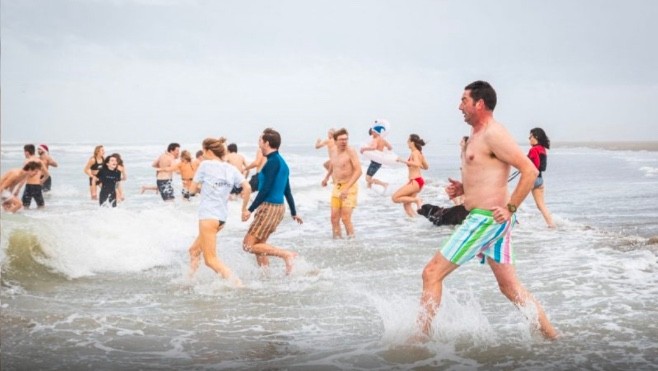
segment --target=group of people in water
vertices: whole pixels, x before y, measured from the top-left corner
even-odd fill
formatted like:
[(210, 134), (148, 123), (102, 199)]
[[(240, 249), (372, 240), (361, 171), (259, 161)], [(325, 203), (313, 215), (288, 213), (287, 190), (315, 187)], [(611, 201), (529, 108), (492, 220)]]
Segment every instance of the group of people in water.
[[(522, 153), (518, 145), (503, 125), (494, 119), (493, 113), (497, 100), (495, 89), (486, 81), (475, 81), (464, 88), (459, 108), (472, 132), (463, 140), (461, 152), (461, 180), (449, 179), (445, 191), (451, 199), (460, 199), (468, 213), (423, 270), (421, 304), (418, 319), (420, 341), (431, 336), (433, 320), (441, 302), (443, 282), (448, 275), (475, 257), (489, 265), (503, 294), (517, 306), (534, 305), (539, 331), (548, 339), (556, 338), (557, 334), (540, 304), (519, 281), (515, 273), (511, 233), (516, 221), (516, 210), (531, 191), (549, 226), (554, 225), (544, 204), (541, 173), (546, 167), (546, 150), (551, 145), (542, 129), (536, 128), (531, 131), (529, 157)], [(230, 162), (225, 139), (206, 138), (202, 144), (201, 157), (196, 164), (189, 158), (179, 162), (180, 145), (173, 143), (152, 164), (156, 171), (157, 190), (165, 202), (174, 199), (172, 173), (178, 171), (183, 181), (184, 198), (200, 194), (198, 213), (198, 234), (189, 248), (191, 276), (197, 270), (202, 256), (207, 266), (236, 286), (242, 286), (241, 280), (217, 255), (217, 235), (225, 225), (228, 215), (228, 202), (232, 192), (241, 196), (241, 218), (244, 223), (255, 215), (243, 240), (244, 251), (255, 255), (257, 265), (268, 267), (270, 257), (278, 257), (284, 261), (286, 273), (291, 273), (298, 253), (270, 245), (267, 241), (285, 216), (284, 198), (294, 221), (302, 225), (303, 220), (297, 213), (290, 183), (288, 165), (279, 152), (282, 137), (275, 129), (267, 128), (260, 134), (256, 159), (248, 165), (242, 156), (233, 156)], [(315, 148), (328, 147), (329, 159), (325, 164), (327, 172), (321, 186), (327, 186), (332, 179), (331, 206), (332, 237), (342, 238), (341, 221), (348, 237), (354, 237), (354, 227), (351, 220), (352, 213), (357, 204), (358, 184), (362, 171), (357, 151), (348, 144), (349, 138), (347, 129), (330, 130), (326, 141), (318, 140)], [(105, 157), (103, 146), (97, 146), (84, 169), (89, 178), (91, 198), (115, 206), (117, 201), (122, 199), (121, 181), (126, 179), (125, 168), (118, 153)], [(407, 159), (397, 158), (408, 167), (408, 181), (392, 195), (392, 201), (402, 204), (407, 215), (412, 216), (422, 207), (419, 194), (425, 183), (420, 170), (427, 170), (429, 166), (422, 152), (425, 143), (417, 134), (411, 134), (406, 142), (411, 153)], [(26, 145), (26, 162), (23, 168), (10, 171), (2, 176), (3, 207), (14, 212), (15, 202), (5, 196), (8, 191), (15, 198), (19, 182), (39, 183), (39, 192), (49, 175), (47, 166), (58, 166), (49, 156), (40, 159), (30, 155)], [(372, 142), (361, 148), (361, 152), (393, 148), (383, 136), (384, 125), (376, 125), (371, 128)], [(381, 165), (372, 161), (366, 173), (367, 187), (377, 185), (386, 188), (387, 184), (373, 177)], [(26, 188), (22, 205), (32, 197), (43, 207), (43, 199), (38, 197), (32, 187)], [(508, 185), (511, 166), (517, 169), (519, 178), (511, 194)], [(251, 180), (247, 180), (248, 171), (253, 168), (257, 171)], [(250, 205), (252, 191), (258, 192)]]

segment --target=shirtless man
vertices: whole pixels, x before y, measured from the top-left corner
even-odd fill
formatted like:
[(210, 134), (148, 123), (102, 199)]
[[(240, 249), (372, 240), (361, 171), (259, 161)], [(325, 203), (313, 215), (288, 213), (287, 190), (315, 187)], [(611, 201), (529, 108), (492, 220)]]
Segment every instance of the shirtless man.
[[(331, 152), (335, 147), (335, 141), (333, 137), (335, 130), (332, 128), (328, 130), (327, 137), (325, 140), (321, 140), (319, 137), (316, 141), (315, 146), (316, 150), (326, 146), (327, 148), (329, 157), (331, 156)], [(330, 159), (326, 161), (325, 161), (323, 165), (326, 170), (329, 170), (330, 163)]]
[(333, 187), (331, 199), (331, 218), (333, 239), (343, 238), (340, 223), (342, 220), (348, 238), (354, 237), (354, 229), (351, 218), (353, 210), (356, 206), (358, 193), (358, 180), (362, 173), (360, 162), (357, 153), (353, 148), (348, 146), (348, 134), (347, 130), (343, 128), (334, 133), (334, 139), (337, 147), (331, 152), (330, 159), (330, 167), (328, 172), (322, 183), (322, 187), (326, 186), (330, 175), (333, 180)]
[[(250, 170), (246, 170), (247, 164), (245, 159), (242, 155), (238, 153), (238, 149), (236, 143), (232, 143), (227, 146), (228, 153), (225, 157), (225, 161), (234, 166), (246, 179), (248, 176)], [(237, 195), (242, 193), (242, 187), (234, 187), (230, 192), (230, 198), (235, 199)]]
[(180, 153), (180, 145), (177, 143), (170, 143), (165, 153), (161, 155), (152, 163), (152, 167), (157, 168), (156, 179), (158, 189), (161, 196), (164, 201), (173, 201), (175, 197), (172, 181), (173, 175), (173, 171), (165, 170), (163, 169), (171, 169)]
[[(391, 144), (381, 135), (384, 130), (384, 127), (380, 125), (376, 125), (368, 131), (373, 138), (370, 144), (360, 149), (360, 153), (362, 154), (367, 151), (374, 151), (372, 150), (382, 151), (385, 149), (391, 150), (392, 148)], [(374, 176), (381, 167), (381, 163), (371, 161), (366, 173), (367, 188), (371, 188), (373, 184), (381, 185), (385, 190), (389, 184), (374, 178)]]
[[(446, 191), (451, 198), (463, 195), (464, 207), (471, 212), (425, 267), (422, 275), (423, 289), (418, 323), (424, 339), (431, 335), (432, 323), (441, 301), (443, 280), (461, 265), (477, 256), (482, 263), (487, 262), (497, 280), (501, 292), (518, 307), (533, 305), (536, 310), (539, 330), (546, 339), (555, 339), (557, 334), (541, 306), (518, 280), (515, 273), (511, 240), (511, 230), (516, 221), (515, 211), (531, 190), (538, 172), (534, 165), (521, 150), (514, 139), (502, 125), (494, 119), (493, 113), (496, 103), (496, 93), (491, 85), (483, 81), (476, 81), (465, 87), (459, 108), (463, 113), (465, 122), (472, 126), (470, 137), (464, 147), (462, 157), (462, 182), (450, 179)], [(510, 196), (507, 180), (512, 166), (518, 170), (522, 176)]]
[(261, 170), (264, 166), (266, 162), (267, 158), (263, 155), (261, 149), (258, 147), (255, 158), (253, 162), (246, 166), (245, 170), (248, 171), (253, 168), (257, 170), (254, 175), (252, 175), (249, 181), (252, 192), (257, 192), (259, 189), (259, 174)]
[[(47, 145), (43, 144), (40, 144), (37, 150), (38, 152), (39, 158), (44, 166), (46, 171), (48, 171), (50, 167), (58, 167), (58, 164), (52, 157), (49, 153), (49, 149)], [(42, 188), (42, 192), (48, 192), (51, 190), (52, 180), (52, 175), (49, 175), (44, 181)]]
[(45, 206), (42, 190), (42, 186), (45, 181), (50, 176), (47, 170), (43, 165), (39, 157), (35, 155), (35, 146), (32, 144), (28, 144), (24, 146), (25, 162), (24, 160), (24, 165), (33, 161), (38, 162), (41, 166), (38, 174), (30, 176), (24, 181), (25, 187), (22, 198), (23, 205), (27, 210), (30, 206), (32, 200), (33, 198), (37, 204), (37, 208), (41, 208)]
[(21, 168), (12, 169), (8, 171), (0, 177), (0, 199), (4, 210), (13, 213), (19, 210), (23, 205), (22, 201), (17, 198), (21, 185), (29, 178), (35, 177), (41, 173), (42, 164), (35, 161), (29, 161)]

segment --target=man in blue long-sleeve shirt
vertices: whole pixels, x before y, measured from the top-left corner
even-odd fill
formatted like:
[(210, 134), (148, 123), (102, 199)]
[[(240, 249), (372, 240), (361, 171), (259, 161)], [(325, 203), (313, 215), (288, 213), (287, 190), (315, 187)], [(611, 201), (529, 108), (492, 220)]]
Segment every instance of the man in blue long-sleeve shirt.
[(259, 148), (267, 160), (262, 170), (258, 173), (259, 191), (251, 206), (242, 215), (242, 220), (247, 221), (255, 210), (256, 212), (254, 219), (243, 241), (243, 249), (256, 255), (257, 261), (260, 266), (265, 266), (269, 264), (268, 256), (277, 256), (284, 260), (287, 274), (291, 273), (293, 266), (293, 262), (298, 253), (271, 246), (266, 241), (282, 220), (285, 212), (285, 207), (283, 201), (285, 197), (291, 212), (292, 218), (300, 224), (304, 223), (297, 213), (289, 182), (289, 169), (286, 163), (278, 151), (281, 141), (280, 133), (270, 128), (264, 130), (259, 140)]

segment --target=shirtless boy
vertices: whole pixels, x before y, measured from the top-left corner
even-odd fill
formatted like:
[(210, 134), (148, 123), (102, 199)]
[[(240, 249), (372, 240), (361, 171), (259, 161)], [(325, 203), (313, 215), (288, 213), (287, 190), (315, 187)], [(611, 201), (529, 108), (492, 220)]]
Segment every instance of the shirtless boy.
[(152, 163), (152, 167), (157, 168), (156, 178), (157, 186), (161, 196), (164, 201), (173, 201), (175, 197), (174, 194), (174, 190), (172, 182), (173, 175), (173, 171), (163, 170), (171, 168), (174, 164), (180, 153), (180, 145), (177, 143), (170, 143), (165, 153), (161, 155)]

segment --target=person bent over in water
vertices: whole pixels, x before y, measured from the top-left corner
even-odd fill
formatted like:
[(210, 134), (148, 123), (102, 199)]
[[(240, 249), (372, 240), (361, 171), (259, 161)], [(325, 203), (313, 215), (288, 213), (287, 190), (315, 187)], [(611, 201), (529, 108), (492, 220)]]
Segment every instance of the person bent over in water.
[(23, 207), (22, 201), (18, 198), (18, 194), (22, 185), (29, 178), (37, 176), (40, 172), (42, 168), (42, 164), (35, 161), (29, 161), (21, 168), (12, 169), (8, 171), (0, 177), (0, 199), (4, 210), (13, 213), (19, 210)]

